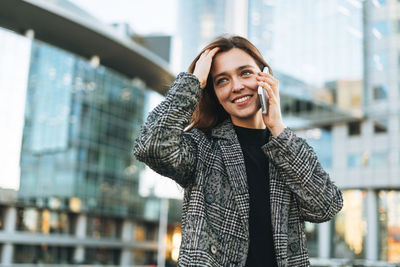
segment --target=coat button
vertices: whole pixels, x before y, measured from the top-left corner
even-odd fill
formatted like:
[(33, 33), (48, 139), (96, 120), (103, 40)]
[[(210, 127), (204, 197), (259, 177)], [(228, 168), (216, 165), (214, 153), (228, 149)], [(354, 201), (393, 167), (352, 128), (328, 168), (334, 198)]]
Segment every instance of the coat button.
[(295, 243), (291, 243), (293, 244), (290, 244), (290, 248), (291, 252), (295, 253), (296, 252), (299, 250), (299, 245)]
[(215, 245), (211, 245), (211, 247), (210, 248), (212, 253), (215, 254), (217, 253), (217, 247)]
[(211, 193), (207, 193), (205, 197), (205, 201), (210, 204), (214, 202), (215, 200), (215, 195)]

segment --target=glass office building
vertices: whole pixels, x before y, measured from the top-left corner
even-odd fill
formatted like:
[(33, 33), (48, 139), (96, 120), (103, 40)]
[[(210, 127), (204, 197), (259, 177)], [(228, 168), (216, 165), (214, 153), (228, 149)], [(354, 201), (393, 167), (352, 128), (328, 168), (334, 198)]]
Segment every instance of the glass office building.
[(182, 63), (181, 62), (182, 71), (187, 70), (191, 62), (205, 45), (218, 36), (226, 33), (226, 25), (227, 15), (225, 11), (227, 7), (227, 1), (203, 0), (190, 0), (192, 1), (178, 0), (178, 14), (179, 18), (178, 29), (178, 34), (182, 43), (182, 49), (181, 53)]
[[(147, 94), (151, 89), (164, 94), (165, 84), (174, 80), (165, 61), (142, 47), (137, 46), (130, 38), (121, 39), (104, 25), (100, 26), (98, 21), (65, 1), (45, 1), (34, 3), (27, 1), (2, 1), (0, 5), (0, 99), (3, 147), (0, 157), (5, 163), (1, 177), (1, 186), (19, 189), (12, 198), (4, 189), (0, 193), (0, 265), (39, 263), (48, 264), (97, 264), (126, 266), (156, 264), (159, 227), (160, 201), (153, 196), (143, 197), (139, 195), (139, 180), (144, 166), (132, 157), (131, 150), (143, 120)], [(177, 259), (176, 239), (179, 239), (180, 201), (171, 200), (166, 239), (167, 243), (166, 258), (170, 263)], [(15, 20), (12, 12), (17, 12), (22, 20)], [(41, 20), (29, 19), (40, 16)]]
[(140, 209), (143, 205), (137, 196), (140, 165), (131, 156), (132, 143), (143, 120), (143, 108), (145, 88), (136, 86), (126, 77), (103, 66), (93, 67), (90, 62), (80, 57), (35, 40), (32, 45), (31, 59), (25, 113), (25, 122), (21, 160), (21, 183), (18, 197), (25, 202), (44, 206), (57, 205), (61, 208), (69, 207), (75, 201), (78, 211), (92, 211), (122, 216), (142, 216)]
[[(343, 257), (347, 254), (347, 258), (361, 258), (371, 260), (379, 260), (393, 263), (400, 262), (399, 237), (398, 230), (400, 226), (398, 205), (399, 207), (400, 171), (399, 165), (400, 159), (400, 121), (399, 66), (398, 57), (399, 45), (397, 41), (399, 36), (398, 25), (398, 15), (391, 11), (399, 9), (399, 1), (373, 0), (362, 1), (363, 19), (363, 71), (362, 110), (364, 117), (360, 120), (345, 124), (335, 124), (333, 128), (336, 149), (333, 155), (335, 181), (343, 188), (345, 196), (352, 200), (347, 202), (347, 207), (335, 221), (334, 237), (342, 236)], [(346, 217), (352, 218), (352, 223), (345, 232), (339, 230)], [(348, 212), (350, 208), (354, 208), (353, 212)]]

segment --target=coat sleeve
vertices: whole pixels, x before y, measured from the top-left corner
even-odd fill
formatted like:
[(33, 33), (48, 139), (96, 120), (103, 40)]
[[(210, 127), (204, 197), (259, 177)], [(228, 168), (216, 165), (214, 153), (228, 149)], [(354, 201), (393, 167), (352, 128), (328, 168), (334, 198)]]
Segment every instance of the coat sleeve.
[(268, 143), (262, 147), (264, 151), (275, 166), (288, 187), (294, 194), (297, 200), (302, 218), (307, 221), (314, 222), (324, 222), (329, 220), (337, 213), (341, 210), (343, 204), (342, 193), (333, 183), (330, 179), (328, 173), (324, 170), (319, 162), (315, 153), (305, 140), (296, 136), (294, 132), (287, 128), (277, 137), (272, 137)]
[(189, 133), (185, 133), (184, 129), (189, 123), (200, 96), (200, 85), (198, 79), (193, 75), (189, 73), (180, 73), (172, 85), (166, 96), (165, 100), (158, 105), (149, 115), (146, 122), (142, 127), (139, 135), (134, 144), (133, 153), (139, 161), (143, 162), (158, 173), (164, 176), (170, 177), (184, 188), (191, 184), (196, 163), (196, 144)]

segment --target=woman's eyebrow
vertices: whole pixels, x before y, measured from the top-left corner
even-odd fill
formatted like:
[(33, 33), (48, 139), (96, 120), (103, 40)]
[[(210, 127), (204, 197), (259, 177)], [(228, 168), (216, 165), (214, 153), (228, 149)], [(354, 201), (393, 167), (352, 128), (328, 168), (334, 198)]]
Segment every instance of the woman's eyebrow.
[(238, 66), (237, 70), (240, 70), (248, 68), (253, 68), (254, 70), (255, 67), (251, 65), (244, 65), (239, 67)]

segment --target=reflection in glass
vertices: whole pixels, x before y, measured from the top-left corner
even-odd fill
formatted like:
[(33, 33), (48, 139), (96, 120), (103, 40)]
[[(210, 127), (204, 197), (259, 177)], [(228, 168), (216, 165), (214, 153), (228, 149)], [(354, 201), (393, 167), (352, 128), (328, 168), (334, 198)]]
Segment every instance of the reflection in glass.
[(38, 231), (39, 225), (39, 213), (37, 209), (33, 208), (28, 208), (22, 209), (18, 209), (17, 218), (17, 230), (22, 231), (28, 231), (34, 233)]
[(14, 259), (13, 262), (18, 263), (44, 264), (73, 264), (73, 254), (74, 248), (70, 247), (56, 247), (44, 245), (39, 246), (17, 245), (15, 247)]
[(97, 264), (118, 265), (120, 260), (120, 258), (121, 250), (117, 249), (101, 248), (87, 248), (85, 251), (85, 257), (86, 259), (84, 263), (87, 264)]
[(380, 71), (387, 70), (388, 66), (388, 56), (386, 52), (381, 52), (373, 54), (371, 63), (374, 71)]
[(88, 237), (99, 238), (113, 238), (115, 239), (119, 237), (118, 235), (119, 233), (118, 229), (122, 228), (121, 227), (121, 224), (119, 220), (113, 218), (105, 217), (88, 217), (87, 222), (87, 235)]
[(17, 227), (16, 227), (18, 231), (28, 231), (34, 233), (38, 232), (46, 234), (50, 234), (54, 233), (61, 234), (73, 234), (73, 229), (74, 219), (75, 215), (60, 211), (52, 211), (47, 209), (41, 210), (34, 208), (18, 208), (17, 213)]
[(381, 260), (392, 262), (400, 262), (400, 196), (400, 191), (391, 190), (389, 191), (383, 190), (379, 192), (378, 196), (379, 210), (379, 229), (380, 251), (379, 255)]
[(332, 244), (334, 258), (361, 259), (365, 258), (365, 239), (367, 223), (366, 221), (365, 206), (365, 191), (357, 190), (347, 190), (343, 192), (344, 205), (342, 209), (335, 218), (334, 220), (333, 246)]
[(175, 226), (170, 237), (171, 241), (171, 259), (175, 262), (177, 262), (179, 255), (180, 248), (182, 236), (181, 232), (181, 228), (179, 226)]
[(377, 21), (372, 23), (372, 31), (373, 35), (379, 39), (381, 39), (376, 36), (380, 36), (380, 37), (389, 35), (390, 33), (391, 35), (391, 25), (389, 21), (385, 20), (383, 21)]
[(146, 222), (141, 223), (138, 223), (135, 228), (136, 229), (134, 233), (133, 239), (137, 241), (157, 241), (158, 235), (158, 226), (156, 223), (150, 222)]
[[(19, 200), (34, 204), (40, 202), (42, 208), (52, 209), (50, 199), (57, 199), (60, 210), (77, 212), (94, 211), (117, 216), (142, 215), (145, 200), (137, 194), (139, 174), (142, 167), (131, 155), (131, 148), (143, 119), (144, 96), (145, 88), (136, 86), (131, 79), (103, 66), (94, 67), (85, 59), (60, 49), (35, 40), (32, 45), (31, 66), (29, 74), (23, 143), (21, 158), (21, 187), (19, 193)], [(51, 232), (58, 215), (51, 213), (43, 213), (42, 232)]]
[(1, 206), (0, 207), (0, 230), (3, 230), (4, 226), (4, 216), (5, 208)]
[(373, 87), (373, 96), (374, 100), (382, 100), (387, 99), (388, 95), (387, 85), (377, 85)]
[(318, 229), (317, 224), (308, 222), (305, 222), (305, 232), (307, 241), (307, 245), (309, 252), (309, 256), (312, 257), (318, 257)]
[(389, 124), (388, 120), (383, 118), (379, 118), (374, 121), (374, 133), (378, 134), (381, 133), (387, 133)]
[(137, 250), (133, 252), (135, 256), (134, 257), (135, 261), (135, 265), (147, 265), (156, 266), (157, 262), (157, 252), (152, 250)]
[(362, 167), (364, 165), (363, 162), (363, 155), (360, 153), (349, 153), (347, 157), (347, 165), (349, 169), (353, 169)]
[(388, 152), (374, 152), (371, 154), (370, 163), (371, 168), (384, 168), (388, 166), (389, 162)]

